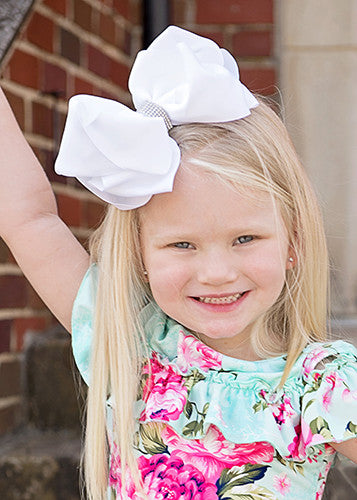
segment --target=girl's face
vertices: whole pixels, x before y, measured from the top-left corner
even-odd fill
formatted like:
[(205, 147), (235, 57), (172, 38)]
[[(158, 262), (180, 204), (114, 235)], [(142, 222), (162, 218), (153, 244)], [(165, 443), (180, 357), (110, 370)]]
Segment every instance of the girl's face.
[(224, 354), (244, 359), (256, 359), (249, 341), (253, 326), (277, 300), (284, 284), (286, 270), (292, 265), (289, 261), (289, 246), (286, 229), (268, 193), (249, 191), (244, 195), (237, 192), (207, 174), (181, 166), (176, 176), (173, 192), (155, 195), (146, 206), (140, 209), (141, 241), (143, 260), (154, 299), (166, 314), (193, 332), (210, 347)]

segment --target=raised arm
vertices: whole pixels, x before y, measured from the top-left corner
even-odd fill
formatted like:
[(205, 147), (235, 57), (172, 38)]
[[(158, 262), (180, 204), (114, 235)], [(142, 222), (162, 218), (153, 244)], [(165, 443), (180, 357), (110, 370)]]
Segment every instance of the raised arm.
[(0, 235), (6, 242), (22, 270), (44, 302), (64, 326), (70, 331), (70, 322), (72, 306), (80, 283), (89, 264), (89, 257), (87, 253), (58, 215), (55, 198), (49, 182), (40, 164), (25, 139), (18, 125), (3, 93), (0, 88)]

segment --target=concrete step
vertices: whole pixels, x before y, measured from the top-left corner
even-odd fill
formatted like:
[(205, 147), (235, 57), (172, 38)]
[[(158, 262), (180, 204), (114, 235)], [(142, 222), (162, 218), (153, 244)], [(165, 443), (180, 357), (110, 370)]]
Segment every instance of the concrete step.
[(0, 500), (80, 500), (79, 487), (80, 438), (78, 432), (65, 430), (55, 432), (51, 431), (42, 432), (36, 429), (29, 428), (17, 434), (4, 437), (0, 441)]

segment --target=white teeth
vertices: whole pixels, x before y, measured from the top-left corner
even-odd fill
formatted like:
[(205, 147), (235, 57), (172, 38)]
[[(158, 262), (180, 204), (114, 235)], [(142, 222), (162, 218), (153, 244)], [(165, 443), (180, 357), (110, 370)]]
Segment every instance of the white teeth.
[(198, 297), (198, 300), (201, 302), (215, 304), (227, 304), (232, 303), (238, 300), (242, 295), (243, 294), (238, 293), (236, 294), (224, 297)]

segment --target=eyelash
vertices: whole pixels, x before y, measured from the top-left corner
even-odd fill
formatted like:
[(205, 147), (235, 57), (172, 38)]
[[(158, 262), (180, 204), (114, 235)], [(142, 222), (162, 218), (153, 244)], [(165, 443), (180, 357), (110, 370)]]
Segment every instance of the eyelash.
[[(250, 235), (245, 235), (237, 238), (235, 241), (239, 242), (240, 246), (241, 245), (248, 243), (249, 243), (254, 240), (254, 236)], [(189, 242), (183, 241), (182, 242), (178, 242), (171, 245), (174, 247), (180, 249), (189, 249), (189, 247), (194, 247)], [(239, 241), (243, 239), (245, 241)], [(248, 240), (248, 241), (245, 240), (249, 239)]]

